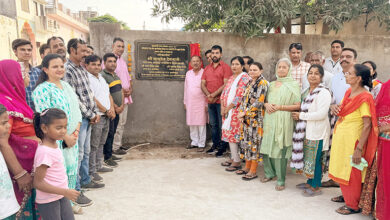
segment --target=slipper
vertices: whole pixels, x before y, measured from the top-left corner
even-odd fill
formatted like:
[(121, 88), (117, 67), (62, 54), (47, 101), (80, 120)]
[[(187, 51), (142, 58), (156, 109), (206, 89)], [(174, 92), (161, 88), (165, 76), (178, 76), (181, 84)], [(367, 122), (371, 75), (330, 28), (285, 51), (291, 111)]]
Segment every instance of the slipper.
[(224, 162), (223, 163), (222, 161), (221, 166), (225, 166), (229, 167), (232, 163), (233, 162), (226, 161)]
[(345, 205), (346, 206), (343, 206), (336, 210), (337, 213), (344, 215), (356, 214), (361, 212), (361, 209), (355, 210), (351, 208), (350, 208)]
[(296, 188), (303, 190), (307, 189), (307, 185), (306, 187), (307, 184), (306, 183), (302, 183), (297, 185), (296, 184)]
[(268, 178), (264, 176), (264, 178), (263, 176), (260, 180), (260, 182), (265, 183), (271, 181), (273, 181), (277, 179), (276, 177), (270, 178)]
[(247, 174), (243, 176), (242, 175), (242, 179), (246, 181), (249, 181), (254, 179), (258, 177), (255, 173), (255, 175), (247, 175)]
[(310, 188), (306, 188), (302, 193), (304, 197), (312, 197), (317, 196), (322, 194), (322, 191), (320, 190), (314, 191)]
[(238, 175), (243, 175), (249, 173), (247, 171), (240, 169), (241, 170), (237, 170), (236, 173)]
[(341, 203), (345, 202), (344, 198), (341, 194), (341, 196), (335, 197), (330, 200), (333, 202)]
[(335, 182), (333, 180), (329, 180), (325, 182), (323, 182), (321, 183), (321, 187), (327, 188), (330, 187), (339, 187), (339, 185)]
[(200, 146), (197, 151), (198, 152), (204, 152), (204, 147), (200, 148)]
[(285, 190), (285, 186), (283, 185), (284, 186), (276, 185), (275, 188), (276, 191), (281, 191)]
[(241, 169), (241, 166), (230, 166), (225, 169), (225, 170), (229, 172), (233, 172), (238, 170)]

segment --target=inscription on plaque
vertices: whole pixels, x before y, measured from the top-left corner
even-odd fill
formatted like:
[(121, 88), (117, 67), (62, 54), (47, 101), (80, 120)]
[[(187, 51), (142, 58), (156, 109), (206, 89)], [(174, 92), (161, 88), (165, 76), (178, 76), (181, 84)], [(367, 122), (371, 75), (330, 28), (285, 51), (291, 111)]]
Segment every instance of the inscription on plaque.
[(157, 80), (185, 80), (185, 75), (188, 70), (189, 61), (190, 55), (190, 49), (189, 44), (181, 43), (176, 43), (168, 42), (170, 43), (135, 41), (136, 51), (136, 70), (138, 79)]

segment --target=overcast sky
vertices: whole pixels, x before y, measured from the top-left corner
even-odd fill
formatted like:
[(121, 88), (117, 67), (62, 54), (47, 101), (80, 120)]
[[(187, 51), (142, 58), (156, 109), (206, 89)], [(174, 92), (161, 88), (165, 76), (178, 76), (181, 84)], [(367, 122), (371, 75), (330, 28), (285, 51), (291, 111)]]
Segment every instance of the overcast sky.
[(107, 13), (111, 14), (118, 19), (123, 21), (127, 23), (130, 29), (137, 30), (142, 30), (145, 22), (145, 30), (158, 30), (169, 29), (178, 30), (183, 27), (183, 23), (178, 20), (172, 21), (168, 24), (161, 22), (161, 18), (151, 17), (153, 4), (152, 0), (81, 0), (60, 0), (58, 1), (68, 8), (73, 12), (81, 10), (87, 10), (87, 7), (91, 7), (93, 11), (94, 10), (98, 11), (99, 15), (103, 15)]

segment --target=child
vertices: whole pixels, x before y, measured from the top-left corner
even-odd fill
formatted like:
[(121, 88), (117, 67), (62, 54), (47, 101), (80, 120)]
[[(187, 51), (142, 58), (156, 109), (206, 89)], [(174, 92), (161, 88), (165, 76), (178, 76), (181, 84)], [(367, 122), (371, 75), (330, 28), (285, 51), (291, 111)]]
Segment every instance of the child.
[[(15, 218), (15, 214), (19, 209), (19, 205), (16, 199), (13, 188), (11, 179), (9, 175), (8, 169), (1, 151), (2, 147), (0, 146), (0, 219), (7, 219), (5, 218), (13, 219)], [(7, 110), (4, 105), (0, 104), (0, 145), (4, 146), (3, 143), (8, 144), (8, 132), (10, 128), (10, 124), (8, 123), (9, 119), (7, 112)]]
[(59, 109), (53, 108), (44, 110), (41, 114), (37, 113), (34, 117), (34, 126), (36, 134), (43, 142), (39, 145), (34, 158), (34, 169), (35, 173), (33, 185), (37, 190), (36, 201), (40, 215), (44, 219), (57, 220), (73, 220), (74, 216), (69, 199), (75, 202), (80, 193), (77, 191), (72, 189), (68, 189), (68, 182), (65, 168), (63, 164), (64, 159), (61, 151), (57, 144), (56, 140), (62, 140), (66, 134), (67, 130), (67, 118), (65, 112)]

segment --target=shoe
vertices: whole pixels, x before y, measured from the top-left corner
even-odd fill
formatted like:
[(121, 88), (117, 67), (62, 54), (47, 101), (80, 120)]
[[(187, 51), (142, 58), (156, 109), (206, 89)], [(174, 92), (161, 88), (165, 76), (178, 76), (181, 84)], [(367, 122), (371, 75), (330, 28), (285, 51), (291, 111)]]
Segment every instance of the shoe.
[(111, 158), (115, 161), (120, 161), (123, 159), (114, 155), (113, 154)]
[(223, 154), (226, 152), (223, 150), (218, 150), (216, 154), (214, 155), (218, 158), (223, 157)]
[(210, 148), (210, 149), (206, 151), (206, 153), (212, 155), (216, 153), (217, 151), (217, 149), (215, 148)]
[(198, 152), (204, 152), (205, 147), (199, 147), (197, 151)]
[(83, 192), (81, 192), (75, 203), (81, 207), (85, 207), (89, 206), (93, 204), (93, 201), (87, 197), (85, 196)]
[(96, 171), (99, 173), (113, 172), (113, 169), (111, 168), (107, 168), (109, 167), (102, 166), (101, 168)]
[(91, 174), (93, 182), (98, 183), (102, 183), (103, 182), (103, 178), (97, 173), (93, 173), (92, 176)]
[(128, 146), (122, 146), (119, 148), (125, 151), (127, 151), (132, 147)]
[(127, 152), (126, 151), (121, 149), (116, 149), (118, 150), (114, 150), (112, 153), (116, 155), (126, 155)]
[(100, 189), (105, 187), (105, 184), (99, 183), (97, 183), (92, 180), (93, 181), (89, 181), (91, 182), (87, 184), (81, 186), (82, 189)]
[(82, 207), (76, 204), (73, 204), (72, 209), (72, 210), (75, 215), (79, 215), (83, 214), (83, 212)]
[(109, 159), (104, 161), (105, 165), (111, 168), (114, 168), (118, 166), (118, 162), (117, 164), (112, 158)]

